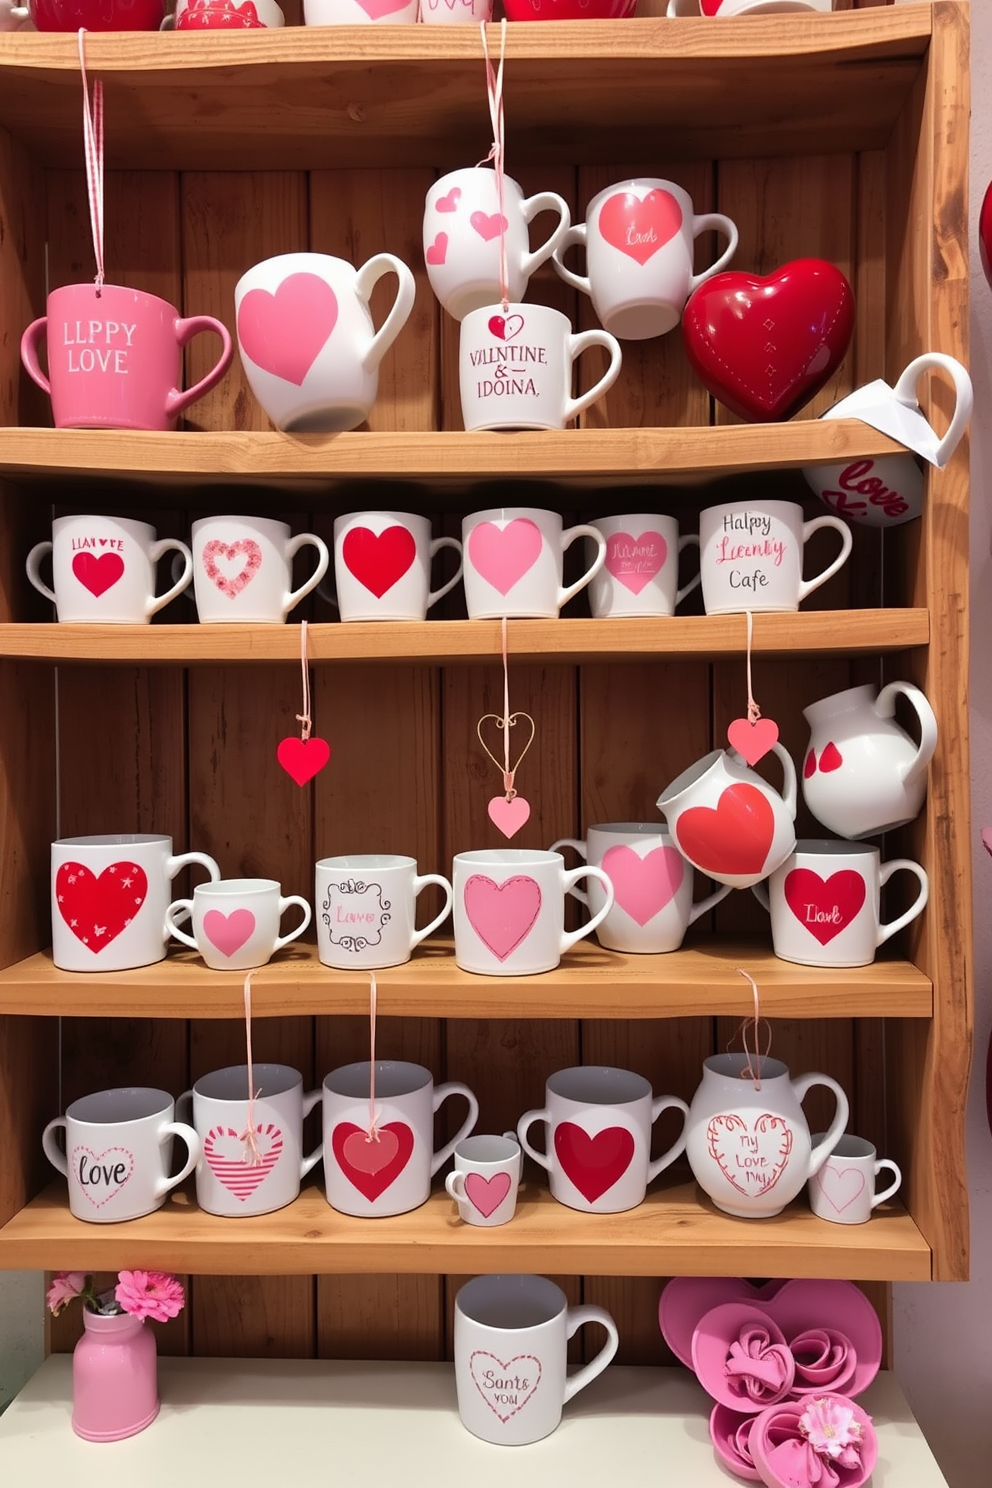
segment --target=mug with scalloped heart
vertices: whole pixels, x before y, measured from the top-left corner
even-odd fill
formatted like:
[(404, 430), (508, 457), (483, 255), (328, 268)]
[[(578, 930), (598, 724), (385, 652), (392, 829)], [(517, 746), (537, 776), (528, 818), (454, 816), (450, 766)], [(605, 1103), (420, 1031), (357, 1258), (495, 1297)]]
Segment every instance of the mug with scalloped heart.
[[(199, 621), (203, 623), (284, 623), (290, 611), (316, 587), (329, 567), (330, 554), (324, 541), (312, 532), (292, 536), (290, 525), (273, 519), (250, 516), (216, 516), (197, 520), (192, 525), (193, 587)], [(292, 589), (292, 559), (306, 545), (316, 548), (319, 561), (311, 574), (297, 589)]]
[[(262, 878), (245, 878), (218, 881), (195, 887), (192, 899), (180, 899), (170, 904), (166, 913), (166, 929), (168, 933), (199, 953), (209, 968), (221, 971), (245, 971), (265, 965), (274, 953), (298, 938), (310, 923), (311, 909), (306, 900), (297, 895), (282, 897), (278, 881)], [(279, 934), (281, 917), (293, 904), (304, 910), (301, 922), (284, 936)], [(179, 928), (175, 921), (180, 914), (192, 917), (192, 936)]]

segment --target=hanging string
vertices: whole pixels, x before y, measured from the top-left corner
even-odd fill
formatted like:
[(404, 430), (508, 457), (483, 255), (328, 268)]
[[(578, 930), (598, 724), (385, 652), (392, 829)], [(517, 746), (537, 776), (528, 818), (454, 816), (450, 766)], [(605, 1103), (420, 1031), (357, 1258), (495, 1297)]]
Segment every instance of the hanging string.
[(254, 1102), (261, 1092), (254, 1090), (253, 1071), (251, 1007), (251, 984), (253, 972), (249, 971), (245, 978), (244, 989), (244, 1000), (246, 1032), (247, 1075), (248, 1103), (247, 1124), (239, 1139), (245, 1148), (245, 1160), (248, 1165), (253, 1167), (261, 1165), (263, 1159), (258, 1147), (254, 1113)]
[(310, 712), (311, 705), (310, 698), (310, 681), (308, 659), (308, 622), (304, 619), (301, 623), (300, 631), (301, 637), (301, 669), (302, 673), (303, 713), (295, 716), (301, 724), (301, 737), (303, 742), (307, 742), (310, 737), (312, 722)]
[(89, 208), (96, 269), (95, 281), (97, 297), (101, 294), (105, 276), (104, 271), (104, 104), (102, 80), (96, 79), (93, 88), (93, 102), (91, 108), (85, 61), (85, 27), (78, 30), (78, 48), (83, 90), (83, 132)]
[[(744, 968), (736, 967), (737, 972), (751, 984), (754, 1003), (753, 1018), (745, 1018), (729, 1041), (727, 1047), (729, 1052), (737, 1036), (741, 1038), (747, 1061), (740, 1071), (740, 1079), (753, 1079), (756, 1090), (761, 1091), (761, 1061), (769, 1055), (772, 1042), (772, 1033), (770, 1024), (761, 1018), (759, 993), (756, 981)], [(760, 1026), (764, 1021), (767, 1032), (767, 1043), (763, 1054), (759, 1052)], [(749, 1025), (754, 1027), (754, 1053), (748, 1048), (747, 1038)]]
[(379, 1142), (380, 1138), (377, 1124), (375, 1102), (376, 1040), (377, 984), (374, 970), (370, 972), (370, 1035), (369, 1120), (365, 1142)]
[(746, 647), (746, 670), (748, 701), (747, 708), (747, 721), (753, 725), (761, 718), (761, 709), (754, 698), (752, 688), (752, 652), (753, 630), (753, 615), (749, 609), (746, 613), (747, 638)]
[(493, 161), (496, 181), (498, 210), (500, 221), (500, 290), (502, 307), (505, 315), (509, 303), (508, 264), (506, 238), (507, 221), (504, 206), (505, 132), (503, 84), (507, 22), (505, 16), (501, 22), (499, 65), (495, 73), (489, 54), (485, 22), (479, 23), (486, 69), (488, 99), (493, 132), (493, 142), (489, 153), (481, 165)]
[(507, 639), (507, 618), (505, 614), (501, 619), (501, 633), (503, 676), (503, 716), (504, 772), (503, 776), (506, 801), (511, 801), (517, 795), (514, 785), (515, 770), (510, 769), (510, 726)]

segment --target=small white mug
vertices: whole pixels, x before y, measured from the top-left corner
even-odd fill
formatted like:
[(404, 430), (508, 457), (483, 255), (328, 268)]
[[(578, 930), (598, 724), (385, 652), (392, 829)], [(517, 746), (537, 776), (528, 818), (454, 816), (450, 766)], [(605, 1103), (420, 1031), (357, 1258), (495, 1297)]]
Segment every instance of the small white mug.
[[(288, 613), (321, 582), (331, 559), (325, 543), (315, 534), (305, 533), (292, 537), (290, 525), (270, 518), (242, 516), (218, 516), (196, 520), (192, 525), (193, 581), (198, 616), (201, 623), (284, 623)], [(292, 558), (304, 546), (316, 547), (318, 560), (315, 570), (297, 590), (292, 590)]]
[[(321, 963), (342, 970), (369, 970), (399, 965), (409, 961), (413, 948), (440, 927), (451, 911), (453, 889), (448, 880), (437, 874), (419, 875), (415, 858), (391, 854), (354, 854), (321, 859), (316, 865), (317, 952)], [(416, 929), (416, 901), (423, 889), (432, 883), (441, 887), (446, 894), (444, 908), (426, 927)]]
[[(809, 1179), (808, 1188), (811, 1210), (821, 1218), (840, 1224), (860, 1224), (868, 1221), (874, 1208), (893, 1196), (901, 1186), (902, 1176), (899, 1166), (892, 1159), (878, 1159), (875, 1146), (865, 1139), (845, 1133), (839, 1140), (819, 1170)], [(888, 1168), (894, 1175), (894, 1181), (883, 1192), (876, 1192), (875, 1181), (880, 1172)], [(826, 1133), (818, 1133), (811, 1136), (811, 1145), (814, 1150), (825, 1140)]]
[[(508, 507), (477, 512), (463, 518), (463, 579), (469, 619), (512, 617), (556, 618), (563, 605), (593, 580), (606, 561), (607, 541), (592, 525), (580, 524), (565, 530), (559, 513), (537, 509)], [(596, 551), (582, 577), (566, 588), (563, 584), (563, 553), (580, 537), (589, 538)]]
[[(680, 535), (676, 518), (658, 514), (635, 514), (625, 516), (598, 518), (591, 525), (606, 539), (606, 556), (604, 564), (591, 581), (589, 598), (591, 614), (596, 618), (647, 616), (673, 616), (678, 604), (701, 583), (698, 571), (682, 588), (678, 587), (678, 558), (687, 547), (699, 548), (699, 538), (693, 534)], [(593, 557), (592, 540), (586, 539), (587, 555)]]
[[(705, 614), (796, 611), (804, 599), (840, 569), (850, 554), (853, 540), (849, 527), (837, 516), (823, 515), (805, 523), (799, 503), (756, 499), (722, 503), (700, 512), (700, 569)], [(841, 533), (842, 544), (840, 554), (812, 579), (803, 579), (803, 549), (811, 534), (827, 526)]]
[[(605, 330), (594, 329), (575, 334), (566, 315), (548, 306), (510, 302), (505, 311), (498, 302), (470, 311), (462, 318), (459, 345), (460, 398), (465, 430), (562, 429), (606, 393), (620, 375), (622, 355), (618, 341)], [(608, 369), (592, 387), (575, 399), (571, 396), (573, 365), (582, 353), (595, 346), (606, 348), (610, 358)]]
[[(187, 545), (175, 539), (157, 539), (155, 528), (145, 522), (113, 517), (74, 515), (54, 519), (51, 540), (34, 545), (25, 561), (28, 578), (34, 587), (56, 605), (59, 623), (148, 624), (150, 618), (187, 587), (192, 577), (192, 556)], [(170, 551), (182, 557), (182, 571), (166, 593), (155, 596), (157, 561)], [(40, 565), (47, 554), (52, 553), (53, 587), (49, 588), (41, 578)]]
[(515, 1211), (522, 1164), (521, 1149), (514, 1132), (501, 1135), (473, 1135), (457, 1144), (454, 1153), (454, 1169), (445, 1180), (446, 1193), (458, 1204), (459, 1217), (463, 1222), (480, 1227), (500, 1226), (512, 1219)]
[(419, 18), (422, 23), (433, 25), (474, 24), (491, 22), (493, 17), (493, 0), (420, 0), (420, 9)]
[[(333, 531), (336, 602), (342, 621), (425, 621), (428, 610), (457, 584), (462, 575), (462, 545), (455, 537), (443, 536), (432, 540), (430, 519), (422, 515), (389, 511), (352, 513), (335, 518)], [(458, 552), (457, 573), (434, 591), (430, 587), (431, 563), (436, 554), (446, 547)]]
[[(310, 924), (311, 910), (306, 900), (297, 895), (282, 897), (280, 885), (275, 879), (244, 878), (220, 881), (195, 887), (192, 899), (180, 899), (170, 904), (166, 913), (166, 932), (200, 954), (208, 968), (223, 971), (243, 971), (265, 965), (275, 953), (299, 937)], [(302, 921), (286, 935), (279, 934), (281, 916), (293, 904), (303, 909)], [(192, 935), (180, 929), (176, 922), (180, 914), (192, 916)]]

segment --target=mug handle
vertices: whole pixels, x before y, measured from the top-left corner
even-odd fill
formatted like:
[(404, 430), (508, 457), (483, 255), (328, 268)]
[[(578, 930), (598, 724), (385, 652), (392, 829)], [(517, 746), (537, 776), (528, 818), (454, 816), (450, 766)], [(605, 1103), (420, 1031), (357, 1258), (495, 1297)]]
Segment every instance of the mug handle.
[(375, 284), (388, 272), (396, 273), (399, 282), (395, 300), (381, 327), (374, 335), (362, 363), (365, 373), (377, 370), (383, 356), (395, 340), (412, 312), (415, 298), (415, 279), (409, 267), (400, 259), (390, 253), (381, 253), (369, 259), (357, 273), (355, 284), (356, 293), (366, 309)]
[[(448, 1174), (445, 1180), (445, 1190), (450, 1197), (460, 1204), (466, 1201), (464, 1186), (465, 1175), (459, 1169)], [(460, 1181), (461, 1192), (458, 1191)]]
[(206, 868), (211, 882), (216, 882), (220, 880), (221, 876), (220, 868), (214, 859), (208, 855), (198, 852), (190, 852), (176, 856), (169, 857), (166, 861), (166, 874), (169, 879), (173, 879), (182, 868), (193, 864), (197, 864)]
[[(678, 589), (676, 596), (676, 607), (691, 592), (701, 584), (701, 567), (684, 587)], [(679, 538), (678, 551), (680, 556), (687, 546), (695, 546), (698, 550), (700, 546), (698, 534), (686, 534)]]
[(875, 946), (879, 946), (920, 914), (927, 904), (929, 895), (929, 881), (925, 870), (911, 859), (893, 859), (880, 869), (880, 886), (884, 886), (895, 872), (905, 870), (915, 875), (920, 883), (920, 891), (912, 906), (894, 921), (880, 925)]
[(688, 1121), (689, 1109), (687, 1103), (675, 1096), (664, 1096), (654, 1100), (652, 1107), (651, 1122), (652, 1126), (662, 1111), (669, 1108), (676, 1108), (682, 1111), (685, 1119), (680, 1135), (674, 1144), (660, 1157), (649, 1163), (647, 1181), (652, 1181), (664, 1169), (679, 1157), (685, 1149), (688, 1133)]
[(576, 399), (566, 399), (562, 423), (566, 425), (608, 391), (620, 374), (622, 359), (622, 352), (618, 341), (610, 333), (600, 329), (593, 329), (577, 334), (569, 334), (567, 344), (570, 360), (573, 365), (582, 353), (594, 346), (604, 347), (610, 354), (610, 364), (605, 374), (593, 387)]
[(931, 705), (923, 692), (913, 684), (901, 681), (895, 681), (883, 687), (873, 705), (873, 709), (879, 718), (894, 718), (896, 697), (904, 695), (916, 713), (921, 731), (921, 739), (914, 760), (907, 766), (903, 768), (902, 777), (904, 784), (914, 783), (926, 769), (935, 751), (938, 739), (938, 724)]
[(567, 1402), (601, 1373), (613, 1359), (618, 1349), (618, 1331), (612, 1316), (602, 1307), (587, 1304), (566, 1309), (566, 1339), (571, 1339), (579, 1328), (589, 1323), (599, 1323), (605, 1328), (608, 1336), (605, 1344), (592, 1360), (565, 1381), (563, 1404)]
[(180, 929), (176, 923), (176, 919), (181, 911), (184, 920), (190, 917), (193, 907), (193, 899), (179, 899), (168, 906), (165, 916), (165, 938), (174, 937), (197, 952), (199, 948), (196, 939)]
[(891, 1159), (879, 1159), (874, 1166), (874, 1174), (877, 1178), (880, 1171), (887, 1168), (892, 1170), (895, 1175), (895, 1179), (889, 1187), (880, 1193), (876, 1193), (871, 1205), (872, 1209), (893, 1196), (901, 1186), (902, 1178), (901, 1168)]
[[(721, 902), (732, 890), (733, 885), (723, 885), (712, 894), (691, 906), (688, 922), (690, 926), (705, 913), (712, 909)], [(755, 885), (753, 889), (759, 887)]]
[(46, 394), (51, 395), (51, 385), (41, 368), (38, 353), (39, 340), (47, 332), (47, 316), (36, 319), (23, 332), (20, 344), (20, 352), (22, 363), (31, 378)]
[(457, 551), (459, 560), (456, 574), (438, 589), (430, 592), (428, 596), (427, 606), (429, 610), (438, 601), (451, 591), (462, 576), (463, 568), (463, 553), (461, 541), (453, 537), (440, 537), (431, 542), (428, 560), (432, 563), (436, 553), (445, 548), (450, 548)]
[(526, 1153), (543, 1168), (550, 1173), (551, 1169), (551, 1162), (550, 1155), (537, 1151), (530, 1143), (527, 1137), (527, 1133), (532, 1125), (539, 1121), (545, 1122), (550, 1136), (551, 1116), (548, 1108), (542, 1109), (533, 1109), (525, 1113), (518, 1121), (516, 1131), (517, 1138), (522, 1149)]
[(606, 891), (606, 901), (602, 909), (577, 931), (563, 933), (559, 947), (559, 955), (563, 954), (581, 939), (592, 933), (602, 922), (614, 906), (615, 898), (612, 882), (608, 876), (602, 869), (587, 865), (564, 873), (562, 883), (563, 890), (567, 892), (575, 882), (584, 877), (594, 877), (601, 881)]
[(53, 551), (53, 545), (51, 541), (45, 541), (33, 546), (26, 558), (26, 571), (30, 582), (37, 590), (54, 604), (57, 604), (56, 596), (52, 590), (45, 585), (40, 575), (40, 565), (42, 560)]
[(477, 1121), (479, 1112), (478, 1101), (468, 1086), (460, 1082), (451, 1081), (434, 1087), (432, 1111), (436, 1113), (442, 1103), (450, 1096), (456, 1094), (464, 1095), (468, 1101), (469, 1111), (465, 1121), (454, 1137), (438, 1152), (433, 1155), (431, 1162), (431, 1177), (435, 1175), (443, 1164), (453, 1153), (456, 1145), (472, 1132)]
[(563, 261), (564, 255), (569, 247), (581, 244), (585, 249), (587, 241), (587, 225), (583, 223), (571, 225), (563, 235), (552, 257), (553, 267), (561, 279), (574, 288), (588, 296), (591, 296), (591, 283), (587, 276), (583, 277), (567, 267)]
[(175, 417), (191, 404), (207, 393), (225, 374), (231, 362), (233, 354), (232, 338), (226, 326), (219, 320), (207, 314), (185, 318), (177, 318), (173, 325), (177, 342), (180, 347), (185, 347), (194, 336), (204, 331), (213, 331), (221, 337), (222, 347), (220, 356), (212, 369), (191, 388), (183, 391), (173, 388), (166, 397), (166, 415), (171, 418)]
[(733, 256), (737, 249), (739, 237), (737, 226), (729, 217), (719, 213), (709, 213), (694, 217), (692, 235), (694, 241), (706, 230), (714, 230), (725, 235), (729, 240), (723, 252), (709, 268), (691, 276), (689, 283), (689, 294), (693, 293), (698, 287), (723, 269)]
[(285, 554), (287, 561), (291, 562), (293, 558), (304, 546), (311, 545), (318, 550), (318, 563), (314, 571), (298, 589), (283, 596), (283, 617), (291, 610), (317, 586), (326, 574), (330, 560), (329, 550), (321, 538), (315, 534), (305, 533), (290, 539), (285, 548)]
[(832, 1078), (822, 1073), (812, 1072), (792, 1080), (791, 1087), (800, 1104), (811, 1087), (819, 1084), (828, 1088), (835, 1094), (836, 1106), (834, 1118), (822, 1142), (811, 1150), (810, 1162), (806, 1177), (810, 1178), (818, 1172), (845, 1132), (849, 1115), (849, 1105), (847, 1097), (840, 1085)]
[(153, 595), (146, 605), (145, 614), (149, 617), (156, 613), (188, 587), (192, 577), (193, 565), (192, 555), (187, 545), (176, 539), (161, 539), (152, 545), (148, 553), (153, 566), (167, 552), (173, 551), (184, 558), (184, 568), (181, 576), (165, 594), (157, 597)]
[(558, 591), (557, 604), (559, 609), (594, 578), (605, 562), (607, 549), (606, 540), (598, 529), (587, 524), (581, 524), (565, 530), (562, 534), (561, 545), (564, 553), (579, 536), (587, 536), (593, 538), (597, 544), (597, 557), (577, 582)]
[(176, 1099), (175, 1108), (177, 1118), (192, 1125), (193, 1095), (193, 1089), (187, 1089)]
[[(564, 847), (569, 847), (575, 850), (584, 860), (587, 856), (587, 844), (583, 841), (572, 839), (560, 839), (551, 845), (550, 852), (560, 851)], [(567, 892), (588, 908), (589, 904), (588, 894), (574, 884), (568, 888)]]
[(66, 1155), (56, 1141), (55, 1136), (56, 1130), (66, 1130), (66, 1118), (62, 1115), (48, 1123), (44, 1130), (42, 1138), (43, 1151), (53, 1167), (64, 1176), (68, 1178), (68, 1164)]
[(802, 542), (804, 547), (810, 536), (819, 529), (829, 527), (838, 530), (842, 536), (841, 553), (821, 573), (808, 580), (800, 578), (798, 600), (801, 602), (841, 568), (850, 554), (853, 544), (852, 534), (848, 525), (840, 518), (830, 515), (823, 515), (804, 523), (802, 531)]
[(963, 435), (973, 410), (974, 398), (973, 386), (967, 370), (954, 358), (941, 353), (927, 353), (915, 359), (908, 365), (899, 378), (893, 391), (898, 402), (914, 410), (919, 408), (915, 390), (920, 378), (926, 370), (942, 370), (949, 375), (955, 388), (956, 404), (948, 429), (938, 443), (932, 457), (926, 457), (939, 469), (946, 465)]
[[(323, 1141), (321, 1140), (313, 1152), (302, 1160), (301, 1164), (300, 1175), (301, 1180), (308, 1175), (311, 1170), (321, 1159), (323, 1155)], [(312, 1110), (322, 1101), (323, 1095), (322, 1087), (303, 1095), (303, 1115), (304, 1119), (309, 1116)]]
[(280, 919), (287, 909), (296, 904), (304, 910), (304, 915), (300, 924), (285, 935), (277, 937), (273, 949), (273, 953), (281, 949), (296, 939), (306, 930), (310, 923), (312, 915), (311, 907), (307, 900), (297, 894), (286, 897), (279, 897), (279, 915)]
[(529, 225), (538, 214), (545, 211), (556, 211), (559, 216), (558, 224), (542, 246), (524, 256), (522, 268), (524, 276), (529, 279), (532, 273), (554, 254), (570, 229), (570, 210), (564, 199), (556, 192), (544, 191), (524, 200), (522, 204), (525, 222)]
[(201, 1156), (201, 1138), (194, 1128), (181, 1122), (174, 1121), (162, 1127), (159, 1134), (159, 1146), (163, 1145), (168, 1137), (178, 1135), (185, 1143), (188, 1150), (186, 1163), (177, 1175), (170, 1177), (164, 1177), (156, 1183), (154, 1192), (157, 1199), (162, 1197), (183, 1181), (196, 1166)]
[(419, 930), (414, 929), (411, 945), (411, 950), (441, 925), (451, 912), (453, 896), (453, 888), (450, 882), (442, 876), (435, 874), (421, 876), (415, 875), (413, 880), (414, 896), (418, 897), (423, 888), (430, 884), (437, 884), (444, 889), (446, 896), (446, 901), (443, 909), (439, 915), (425, 927)]

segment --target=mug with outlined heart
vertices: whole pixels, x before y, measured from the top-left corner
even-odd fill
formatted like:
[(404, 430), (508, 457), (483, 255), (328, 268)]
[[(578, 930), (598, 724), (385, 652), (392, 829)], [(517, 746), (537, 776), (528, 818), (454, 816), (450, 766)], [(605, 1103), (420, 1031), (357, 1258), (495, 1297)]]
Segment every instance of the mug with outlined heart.
[[(157, 539), (155, 528), (146, 523), (123, 518), (82, 515), (57, 517), (52, 523), (52, 539), (33, 546), (26, 559), (26, 574), (34, 587), (55, 604), (59, 623), (144, 624), (190, 584), (194, 564), (189, 548), (176, 538)], [(169, 590), (156, 597), (156, 562), (170, 551), (178, 555), (173, 567), (179, 571)], [(53, 588), (49, 588), (41, 578), (40, 565), (49, 552), (52, 556)]]
[[(393, 511), (373, 512), (366, 511), (341, 515), (334, 520), (333, 537), (336, 602), (342, 621), (425, 621), (428, 610), (457, 584), (462, 574), (462, 543), (449, 535), (433, 539), (429, 517)], [(431, 591), (431, 563), (436, 554), (447, 547), (459, 554), (456, 573), (436, 589)]]
[[(243, 516), (219, 516), (200, 519), (192, 524), (193, 584), (198, 616), (201, 623), (284, 623), (289, 612), (320, 583), (329, 566), (330, 554), (322, 538), (309, 532), (292, 537), (290, 525), (270, 518)], [(312, 574), (296, 590), (292, 590), (292, 559), (305, 545), (317, 548), (318, 562)]]
[[(679, 555), (689, 547), (699, 548), (699, 538), (694, 534), (684, 534), (680, 539), (677, 519), (659, 514), (633, 514), (624, 516), (597, 518), (590, 524), (606, 541), (606, 558), (603, 566), (592, 579), (589, 593), (590, 611), (594, 618), (649, 616), (672, 616), (678, 604), (701, 583), (699, 571), (680, 588), (678, 584)], [(586, 547), (589, 558), (593, 556), (592, 540), (587, 539)]]

